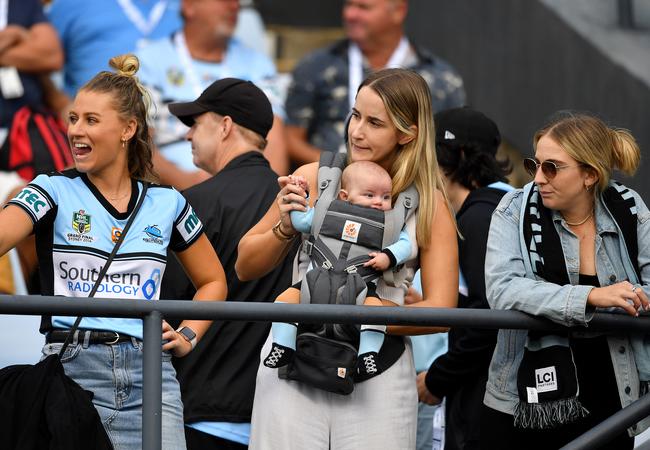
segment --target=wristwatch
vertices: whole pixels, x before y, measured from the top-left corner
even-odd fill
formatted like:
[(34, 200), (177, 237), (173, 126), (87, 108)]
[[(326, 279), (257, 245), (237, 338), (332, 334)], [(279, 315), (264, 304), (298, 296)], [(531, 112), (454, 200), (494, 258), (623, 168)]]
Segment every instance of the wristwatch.
[(182, 335), (184, 339), (190, 342), (192, 349), (194, 349), (197, 343), (197, 336), (195, 332), (190, 328), (186, 326), (184, 326), (177, 329), (176, 332)]

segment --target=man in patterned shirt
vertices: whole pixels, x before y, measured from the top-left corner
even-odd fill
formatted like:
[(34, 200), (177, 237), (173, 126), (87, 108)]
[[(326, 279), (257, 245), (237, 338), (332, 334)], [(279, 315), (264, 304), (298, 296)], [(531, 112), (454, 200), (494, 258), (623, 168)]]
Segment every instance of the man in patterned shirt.
[(407, 14), (408, 0), (346, 0), (343, 9), (343, 20), (347, 38), (308, 55), (295, 67), (285, 106), (287, 116), (286, 123), (287, 149), (293, 164), (299, 165), (318, 160), (321, 151), (345, 151), (343, 144), (344, 124), (351, 107), (358, 86), (370, 71), (388, 67), (405, 67), (417, 71), (428, 82), (432, 95), (434, 112), (463, 105), (465, 101), (462, 79), (451, 65), (410, 42), (404, 35), (403, 24)]

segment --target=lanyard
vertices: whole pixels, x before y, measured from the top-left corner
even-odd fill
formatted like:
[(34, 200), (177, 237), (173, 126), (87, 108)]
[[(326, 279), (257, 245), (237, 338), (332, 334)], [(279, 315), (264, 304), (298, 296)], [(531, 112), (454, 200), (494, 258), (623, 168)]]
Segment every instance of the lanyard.
[(2, 30), (7, 27), (8, 19), (8, 0), (0, 0), (0, 30)]
[[(179, 57), (183, 72), (186, 76), (196, 96), (199, 96), (203, 90), (203, 86), (200, 82), (194, 66), (193, 61), (185, 40), (183, 30), (179, 30), (173, 36), (174, 45)], [(220, 70), (217, 79), (224, 78), (232, 76), (226, 68), (225, 60), (227, 55), (224, 55), (224, 58), (221, 63), (214, 63), (215, 67), (220, 65)]]
[(133, 4), (132, 0), (117, 0), (123, 11), (127, 17), (145, 38), (153, 31), (160, 21), (167, 6), (167, 0), (159, 0), (150, 12), (147, 20), (144, 18), (140, 10)]
[(190, 85), (196, 96), (199, 96), (202, 92), (202, 88), (193, 65), (191, 56), (186, 44), (183, 31), (180, 30), (174, 34), (174, 44), (180, 60), (183, 70)]
[[(363, 78), (363, 56), (361, 51), (357, 44), (350, 42), (348, 50), (349, 72), (349, 104), (351, 109), (353, 107), (358, 87), (361, 83)], [(402, 36), (401, 40), (388, 61), (386, 68), (393, 68), (401, 66), (408, 55), (409, 49), (409, 44), (407, 38)]]

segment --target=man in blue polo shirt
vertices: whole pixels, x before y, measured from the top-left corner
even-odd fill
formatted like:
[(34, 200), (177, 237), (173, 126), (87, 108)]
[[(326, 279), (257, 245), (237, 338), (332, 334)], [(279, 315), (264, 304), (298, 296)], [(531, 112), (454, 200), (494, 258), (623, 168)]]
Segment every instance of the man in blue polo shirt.
[(204, 1), (200, 0), (181, 0), (181, 9), (184, 22), (182, 28), (172, 35), (153, 42), (136, 52), (141, 64), (138, 77), (152, 93), (156, 107), (154, 123), (156, 144), (162, 157), (153, 161), (163, 182), (184, 189), (210, 177), (206, 172), (197, 172), (193, 163), (190, 144), (185, 139), (187, 127), (169, 114), (166, 107), (169, 103), (194, 99), (211, 83), (222, 78), (233, 77), (251, 81), (260, 86), (271, 100), (276, 118), (268, 139), (269, 145), (265, 151), (265, 156), (270, 162), (273, 169), (280, 174), (286, 173), (287, 169), (280, 118), (284, 115), (281, 101), (276, 100), (270, 82), (276, 74), (275, 66), (267, 56), (247, 47), (233, 36), (239, 12), (239, 0)]
[(94, 0), (90, 1), (68, 0), (54, 0), (48, 12), (48, 16), (61, 37), (65, 53), (64, 80), (64, 91), (73, 99), (78, 89), (101, 70), (108, 70), (108, 60), (114, 56), (132, 52), (147, 41), (168, 36), (182, 25), (179, 10), (179, 0)]

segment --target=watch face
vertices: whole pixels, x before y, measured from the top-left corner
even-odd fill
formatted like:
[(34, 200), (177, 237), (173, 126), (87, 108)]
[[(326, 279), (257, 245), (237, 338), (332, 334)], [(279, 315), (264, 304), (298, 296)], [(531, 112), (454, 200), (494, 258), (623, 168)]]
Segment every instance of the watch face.
[(194, 333), (191, 329), (187, 327), (184, 327), (177, 331), (182, 334), (190, 341), (191, 341), (196, 338), (196, 333)]

